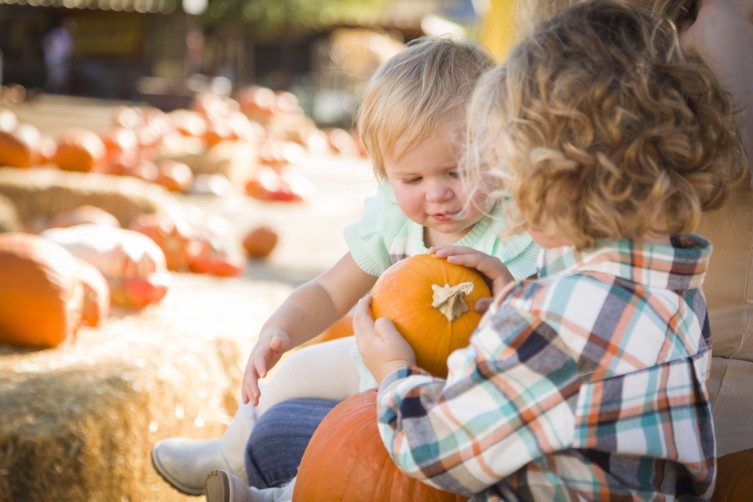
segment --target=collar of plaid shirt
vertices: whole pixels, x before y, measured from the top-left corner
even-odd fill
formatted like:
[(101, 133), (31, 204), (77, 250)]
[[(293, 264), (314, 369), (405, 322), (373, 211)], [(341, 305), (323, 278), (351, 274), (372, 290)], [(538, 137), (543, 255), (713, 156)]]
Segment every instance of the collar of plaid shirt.
[(546, 249), (541, 255), (540, 277), (551, 276), (568, 273), (574, 270), (609, 274), (642, 284), (649, 288), (653, 287), (680, 290), (700, 288), (707, 269), (712, 249), (710, 242), (695, 233), (681, 236), (673, 236), (667, 245), (629, 240), (599, 240), (594, 248), (579, 250), (569, 247)]

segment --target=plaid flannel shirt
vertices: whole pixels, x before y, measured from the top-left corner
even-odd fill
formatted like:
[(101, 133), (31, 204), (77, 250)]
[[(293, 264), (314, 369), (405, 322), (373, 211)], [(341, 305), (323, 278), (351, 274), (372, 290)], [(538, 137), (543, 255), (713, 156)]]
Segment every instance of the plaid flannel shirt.
[(711, 497), (716, 472), (714, 435), (706, 383), (711, 358), (705, 299), (700, 291), (712, 246), (699, 236), (673, 237), (671, 246), (625, 241), (600, 241), (595, 249), (579, 252), (566, 248), (545, 251), (539, 280), (521, 282), (508, 289), (483, 318), (468, 347), (454, 352), (448, 360), (449, 374), (447, 381), (434, 378), (416, 367), (393, 372), (381, 384), (377, 401), (380, 434), (391, 456), (403, 471), (432, 485), (479, 500), (663, 500), (688, 497), (698, 500)]

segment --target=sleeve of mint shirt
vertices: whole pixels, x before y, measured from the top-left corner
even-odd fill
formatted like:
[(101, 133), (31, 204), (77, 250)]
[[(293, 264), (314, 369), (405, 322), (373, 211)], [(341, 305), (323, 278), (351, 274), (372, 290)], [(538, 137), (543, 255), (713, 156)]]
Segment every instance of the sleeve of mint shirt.
[(368, 274), (378, 276), (391, 265), (388, 244), (397, 233), (406, 218), (396, 203), (390, 199), (389, 192), (384, 183), (380, 183), (377, 195), (369, 198), (365, 201), (363, 214), (360, 220), (346, 227), (344, 231), (344, 235), (350, 252), (357, 265)]
[(496, 205), (489, 217), (493, 220), (490, 230), (486, 232), (482, 239), (492, 240), (487, 244), (480, 244), (476, 247), (487, 253), (500, 259), (508, 268), (510, 272), (517, 281), (527, 278), (537, 273), (540, 249), (533, 241), (528, 233), (523, 233), (510, 236), (500, 237), (509, 225), (507, 220), (506, 207), (513, 202), (506, 199)]

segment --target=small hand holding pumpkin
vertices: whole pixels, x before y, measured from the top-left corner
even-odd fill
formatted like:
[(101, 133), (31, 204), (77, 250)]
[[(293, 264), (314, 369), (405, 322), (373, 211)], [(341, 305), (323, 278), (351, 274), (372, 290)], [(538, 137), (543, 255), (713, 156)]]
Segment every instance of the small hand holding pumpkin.
[(251, 402), (254, 406), (258, 405), (260, 395), (259, 380), (267, 375), (267, 373), (279, 360), (288, 349), (290, 344), (288, 335), (284, 331), (278, 330), (268, 330), (262, 332), (248, 359), (245, 369), (241, 388), (242, 399), (244, 404)]
[[(506, 265), (499, 259), (470, 247), (456, 246), (441, 246), (431, 248), (430, 253), (442, 258), (446, 258), (448, 262), (466, 267), (475, 269), (487, 278), (491, 283), (493, 296), (497, 296), (507, 285), (515, 281)], [(493, 297), (486, 297), (476, 301), (473, 308), (478, 312), (482, 312), (486, 311), (493, 300)]]
[(359, 301), (355, 310), (353, 325), (357, 347), (363, 359), (366, 366), (378, 383), (382, 382), (386, 376), (398, 369), (416, 365), (416, 359), (415, 352), (389, 319), (383, 318), (373, 319), (370, 306), (372, 297), (366, 296)]

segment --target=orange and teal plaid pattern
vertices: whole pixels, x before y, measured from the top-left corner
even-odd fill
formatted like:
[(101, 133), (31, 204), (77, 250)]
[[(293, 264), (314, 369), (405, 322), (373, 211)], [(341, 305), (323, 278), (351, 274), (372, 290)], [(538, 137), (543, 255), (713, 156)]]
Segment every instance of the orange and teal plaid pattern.
[(381, 383), (378, 400), (378, 417), (381, 437), (397, 465), (405, 472), (435, 486), (479, 500), (671, 500), (676, 498), (709, 499), (715, 478), (715, 445), (710, 405), (706, 385), (711, 356), (706, 306), (701, 289), (712, 246), (698, 235), (676, 237), (665, 245), (624, 241), (600, 241), (594, 249), (577, 252), (569, 248), (544, 251), (539, 280), (518, 282), (484, 316), (468, 347), (454, 352), (448, 360), (450, 371), (447, 381), (436, 379), (417, 368), (398, 370)]

